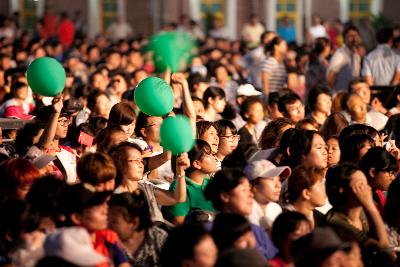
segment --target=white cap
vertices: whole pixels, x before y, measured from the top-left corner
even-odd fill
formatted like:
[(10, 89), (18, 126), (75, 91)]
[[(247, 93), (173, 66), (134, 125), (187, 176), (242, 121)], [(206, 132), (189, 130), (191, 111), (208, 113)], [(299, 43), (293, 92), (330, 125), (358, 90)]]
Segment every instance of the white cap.
[(48, 235), (43, 246), (45, 251), (46, 256), (53, 256), (58, 257), (66, 261), (79, 266), (95, 266), (101, 263), (104, 263), (108, 261), (106, 257), (96, 251), (93, 246), (89, 233), (85, 229), (81, 227), (69, 227), (67, 228), (60, 228), (54, 233)]
[(258, 161), (254, 161), (249, 163), (244, 169), (244, 173), (246, 176), (250, 181), (254, 180), (258, 178), (267, 178), (272, 177), (279, 176), (284, 179), (291, 175), (291, 171), (290, 167), (286, 166), (277, 167), (271, 162), (267, 160), (260, 160)]
[(261, 92), (256, 90), (253, 85), (249, 84), (243, 84), (239, 86), (237, 92), (237, 96), (257, 96), (261, 95)]

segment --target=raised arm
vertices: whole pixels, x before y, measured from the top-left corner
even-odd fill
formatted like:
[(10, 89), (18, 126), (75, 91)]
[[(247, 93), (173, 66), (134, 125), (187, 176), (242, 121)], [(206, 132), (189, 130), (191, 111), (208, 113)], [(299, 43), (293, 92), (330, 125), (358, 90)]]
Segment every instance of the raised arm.
[(157, 188), (155, 191), (155, 196), (158, 204), (165, 206), (170, 206), (179, 203), (186, 202), (186, 189), (185, 170), (190, 166), (190, 162), (187, 153), (184, 153), (177, 157), (176, 164), (176, 187), (174, 191), (170, 191)]
[(50, 116), (48, 122), (40, 139), (38, 145), (41, 149), (47, 149), (51, 148), (52, 141), (54, 140), (55, 135), (57, 127), (58, 119), (60, 115), (61, 111), (63, 107), (63, 95), (55, 96), (52, 102), (53, 112)]

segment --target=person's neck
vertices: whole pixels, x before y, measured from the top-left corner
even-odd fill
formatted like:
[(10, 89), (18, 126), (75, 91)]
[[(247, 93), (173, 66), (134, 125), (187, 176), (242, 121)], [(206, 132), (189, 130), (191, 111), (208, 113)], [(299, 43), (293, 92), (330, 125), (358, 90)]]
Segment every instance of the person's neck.
[(127, 239), (121, 240), (126, 249), (132, 254), (136, 254), (135, 253), (139, 247), (143, 242), (145, 238), (146, 232), (146, 230), (142, 230), (140, 231), (134, 231)]
[(207, 175), (207, 174), (201, 171), (197, 170), (195, 171), (193, 171), (189, 176), (189, 177), (195, 184), (202, 185), (204, 180), (204, 177), (208, 176)]
[(354, 120), (352, 121), (354, 121), (361, 124), (365, 124), (366, 122), (366, 116), (362, 119), (357, 119), (359, 120), (351, 118)]
[(254, 197), (255, 200), (261, 208), (263, 212), (264, 212), (267, 206), (270, 202), (265, 200), (265, 199), (256, 195)]
[(132, 192), (138, 188), (138, 181), (133, 180), (128, 178), (123, 178), (122, 181), (121, 186), (125, 189), (130, 192)]
[(219, 151), (214, 155), (218, 158), (219, 161), (220, 159), (221, 163), (227, 155), (225, 155)]
[(215, 118), (217, 114), (216, 110), (214, 108), (210, 107), (208, 107), (205, 112), (207, 115), (207, 117), (211, 118)]
[(148, 145), (152, 146), (153, 149), (151, 150), (156, 151), (160, 151), (161, 149), (160, 142), (155, 142), (150, 140), (146, 141), (148, 140), (145, 141), (149, 144)]
[(256, 124), (248, 121), (245, 125), (246, 129), (252, 134), (253, 134)]
[(284, 56), (278, 53), (276, 53), (272, 56), (280, 63), (283, 61), (284, 57)]
[(326, 113), (316, 110), (312, 112), (312, 116), (315, 118), (316, 122), (322, 125), (326, 119), (328, 115)]
[(346, 214), (351, 224), (355, 227), (360, 229), (360, 226), (362, 230), (361, 217), (362, 207), (358, 206), (359, 207), (352, 207), (347, 209)]
[(218, 81), (218, 82), (222, 88), (225, 87), (226, 83), (227, 85), (228, 80), (226, 79), (225, 79)]
[(311, 222), (312, 226), (313, 229), (315, 224), (314, 221), (313, 213), (314, 207), (311, 205), (306, 201), (296, 201), (296, 202), (292, 204), (296, 211), (305, 215), (307, 219)]

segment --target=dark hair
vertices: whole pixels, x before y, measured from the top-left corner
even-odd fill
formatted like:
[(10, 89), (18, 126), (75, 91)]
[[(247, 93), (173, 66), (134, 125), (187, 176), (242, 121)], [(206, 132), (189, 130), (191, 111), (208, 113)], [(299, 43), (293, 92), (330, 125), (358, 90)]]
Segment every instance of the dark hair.
[(246, 113), (250, 110), (253, 105), (258, 103), (259, 104), (264, 108), (263, 103), (259, 97), (257, 96), (250, 96), (246, 98), (241, 105), (240, 110), (240, 116), (241, 116), (243, 120), (247, 121)]
[(331, 96), (329, 88), (322, 86), (316, 85), (318, 86), (315, 86), (309, 91), (307, 101), (308, 106), (311, 111), (314, 111), (316, 108), (317, 100), (319, 95), (324, 94)]
[(94, 129), (95, 136), (97, 136), (101, 130), (105, 129), (107, 125), (107, 119), (104, 118), (99, 116), (91, 116), (89, 119), (89, 123)]
[(355, 77), (357, 78), (353, 78), (349, 83), (348, 90), (351, 94), (353, 91), (353, 86), (354, 86), (360, 83), (367, 83), (365, 79), (361, 77)]
[(140, 189), (136, 189), (133, 193), (128, 193), (114, 194), (108, 203), (112, 210), (117, 211), (122, 215), (127, 222), (132, 222), (135, 218), (139, 218), (138, 231), (146, 230), (152, 226), (152, 221), (151, 219), (149, 206), (144, 192)]
[(339, 135), (339, 144), (344, 142), (349, 136), (357, 134), (367, 134), (368, 132), (368, 127), (364, 124), (352, 124), (342, 129), (342, 130)]
[(300, 222), (305, 222), (309, 223), (308, 219), (301, 213), (294, 211), (288, 211), (280, 214), (275, 220), (272, 225), (271, 238), (273, 242), (279, 250), (282, 250), (284, 242), (288, 239), (290, 234), (294, 232), (299, 226)]
[(296, 129), (308, 129), (304, 127), (309, 124), (313, 126), (314, 128), (319, 129), (320, 127), (320, 126), (314, 119), (310, 117), (307, 117), (297, 122), (295, 126)]
[(290, 92), (290, 93), (285, 94), (279, 98), (278, 107), (279, 111), (283, 113), (287, 113), (286, 106), (286, 105), (296, 103), (294, 102), (298, 101), (302, 102), (300, 96), (295, 93)]
[(214, 178), (210, 180), (210, 181), (205, 190), (204, 194), (207, 200), (212, 201), (213, 205), (216, 210), (222, 210), (224, 206), (220, 195), (224, 192), (229, 193), (239, 185), (244, 177), (241, 169), (237, 168), (225, 168), (215, 174)]
[(279, 98), (282, 96), (277, 92), (270, 92), (268, 97), (267, 104), (268, 105), (270, 106), (274, 104), (278, 104), (279, 102)]
[(206, 121), (202, 120), (204, 121), (198, 121), (196, 124), (196, 137), (199, 139), (209, 128), (214, 127), (218, 132), (218, 128), (217, 126), (214, 122)]
[(16, 91), (24, 87), (27, 87), (27, 84), (26, 83), (17, 81), (17, 82), (12, 83), (11, 88), (11, 93), (14, 94), (16, 93)]
[(328, 38), (324, 37), (319, 37), (315, 39), (314, 43), (314, 47), (310, 54), (310, 64), (318, 64), (319, 62), (319, 56), (323, 51), (324, 53), (325, 48), (330, 45), (330, 42)]
[(387, 195), (386, 201), (383, 212), (383, 217), (384, 221), (388, 224), (388, 226), (396, 229), (396, 231), (400, 231), (400, 207), (399, 203), (400, 187), (400, 179), (396, 179), (390, 184), (389, 189)]
[(66, 182), (53, 175), (48, 175), (35, 180), (26, 197), (27, 202), (34, 208), (38, 211), (41, 217), (50, 217), (54, 220), (57, 220), (59, 215), (61, 215), (60, 204), (61, 196), (63, 191), (67, 186)]
[(266, 54), (268, 51), (272, 57), (273, 56), (275, 52), (275, 46), (280, 44), (283, 40), (284, 41), (286, 40), (282, 37), (278, 36), (274, 38), (273, 38), (269, 44), (267, 45), (266, 46), (265, 50)]
[(87, 101), (87, 106), (92, 112), (96, 112), (94, 111), (98, 97), (102, 96), (102, 95), (107, 97), (108, 98), (110, 97), (104, 92), (100, 92), (102, 91), (94, 90), (96, 91), (92, 91), (88, 96)]
[(389, 27), (385, 27), (381, 29), (376, 33), (377, 42), (380, 44), (385, 44), (392, 40), (394, 36), (393, 35), (393, 28)]
[(234, 242), (242, 236), (248, 232), (252, 231), (251, 225), (247, 219), (243, 216), (238, 214), (220, 213), (216, 217), (213, 223), (213, 227), (211, 231), (211, 234), (218, 248), (219, 253), (220, 253), (226, 250), (234, 247)]
[(295, 168), (294, 168), (292, 173), (288, 180), (287, 200), (291, 203), (293, 203), (298, 200), (302, 193), (304, 189), (309, 189), (316, 183), (324, 178), (324, 171), (321, 169), (313, 167), (308, 167), (301, 165)]
[(351, 176), (357, 171), (360, 171), (356, 165), (349, 163), (341, 163), (328, 169), (326, 176), (326, 192), (330, 203), (334, 209), (338, 209), (344, 206), (349, 200), (343, 191), (345, 188), (349, 188), (351, 180)]
[(97, 148), (97, 152), (109, 153), (110, 148), (114, 145), (111, 143), (111, 139), (113, 134), (118, 132), (122, 133), (126, 134), (125, 133), (120, 126), (114, 125), (112, 126), (108, 126), (100, 131), (97, 135), (96, 138)]
[(114, 164), (113, 159), (109, 155), (99, 152), (94, 153), (88, 153), (82, 156), (78, 162), (77, 167), (77, 174), (80, 180), (85, 183), (88, 183), (95, 186), (106, 182), (112, 180), (116, 178), (116, 168)]
[(51, 256), (45, 256), (39, 260), (35, 266), (36, 267), (51, 267), (55, 266), (62, 267), (79, 267), (79, 266), (69, 262), (59, 257)]
[(342, 113), (338, 112), (334, 112), (328, 116), (325, 121), (320, 128), (319, 131), (323, 138), (326, 140), (332, 135), (339, 136), (342, 130), (350, 124), (348, 122)]
[(284, 127), (288, 126), (292, 126), (294, 124), (287, 118), (278, 118), (268, 123), (266, 127), (264, 129), (261, 135), (259, 143), (259, 147), (264, 150), (266, 149), (273, 148), (278, 146), (284, 132), (285, 131), (282, 131)]
[(340, 137), (339, 140), (339, 145), (341, 153), (340, 162), (350, 162), (357, 163), (360, 159), (360, 149), (364, 147), (365, 143), (369, 143), (373, 148), (375, 145), (375, 143), (371, 136), (367, 135), (369, 134), (364, 134), (360, 133), (362, 134), (355, 134), (348, 137), (341, 143), (340, 142)]
[(237, 130), (235, 125), (229, 120), (222, 119), (215, 122), (215, 124), (217, 128), (218, 136), (221, 136), (226, 134), (227, 129), (230, 129), (233, 135), (235, 135), (237, 134)]
[(315, 135), (319, 134), (318, 132), (310, 130), (299, 129), (299, 130), (295, 132), (289, 143), (289, 151), (290, 155), (289, 158), (284, 159), (285, 163), (289, 165), (289, 166), (293, 168), (301, 164), (303, 157), (309, 154), (311, 150), (312, 146), (312, 142)]
[(136, 115), (135, 111), (131, 105), (129, 103), (125, 102), (121, 102), (116, 104), (111, 108), (108, 121), (109, 125), (115, 124), (118, 125), (128, 125), (133, 123), (136, 119)]
[(196, 72), (195, 73), (191, 73), (188, 78), (188, 83), (190, 91), (193, 92), (195, 91), (194, 87), (199, 84), (203, 82), (207, 82), (207, 81), (200, 73)]
[(397, 162), (396, 158), (385, 149), (381, 147), (372, 147), (361, 159), (359, 165), (360, 168), (364, 173), (368, 179), (372, 178), (369, 173), (369, 170), (374, 167), (377, 172), (382, 171), (392, 171), (397, 172)]
[(347, 25), (344, 29), (342, 33), (343, 37), (345, 38), (347, 34), (351, 31), (357, 31), (355, 32), (359, 33), (359, 29), (355, 26), (351, 24), (349, 25)]
[(136, 137), (143, 137), (142, 133), (141, 132), (141, 128), (142, 130), (145, 126), (146, 127), (148, 120), (151, 116), (148, 115), (140, 111), (137, 117), (136, 123), (135, 132)]
[(24, 125), (23, 128), (18, 131), (15, 142), (16, 150), (17, 154), (21, 156), (22, 156), (26, 153), (28, 148), (33, 145), (33, 138), (37, 135), (38, 135), (39, 131), (45, 128), (44, 124), (39, 122), (36, 120), (32, 121), (34, 122), (29, 122)]
[(203, 98), (203, 102), (206, 109), (209, 106), (208, 99), (211, 98), (213, 99), (218, 97), (223, 98), (225, 98), (225, 94), (224, 90), (218, 87), (212, 86), (211, 86), (207, 88), (207, 89), (204, 93)]
[(172, 229), (162, 249), (160, 257), (160, 262), (162, 267), (173, 267), (182, 266), (183, 261), (187, 259), (192, 259), (194, 256), (194, 251), (196, 246), (210, 234), (207, 231), (202, 225), (198, 224), (185, 224)]

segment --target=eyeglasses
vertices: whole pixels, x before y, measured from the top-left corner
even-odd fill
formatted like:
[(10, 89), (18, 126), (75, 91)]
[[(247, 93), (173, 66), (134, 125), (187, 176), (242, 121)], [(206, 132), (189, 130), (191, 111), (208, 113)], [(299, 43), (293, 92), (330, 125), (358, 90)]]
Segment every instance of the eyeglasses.
[(62, 126), (66, 126), (70, 125), (70, 121), (66, 119), (67, 120), (58, 120), (58, 124)]
[(132, 160), (128, 160), (128, 162), (133, 162), (138, 165), (140, 164), (145, 165), (145, 160), (143, 159), (130, 159)]
[(288, 111), (288, 113), (296, 111), (300, 111), (304, 108), (304, 104), (300, 104), (298, 105), (294, 105), (289, 107), (287, 111)]
[(115, 82), (120, 83), (122, 81), (119, 79), (113, 79), (112, 82), (114, 83)]
[(240, 135), (230, 135), (228, 136), (220, 136), (220, 138), (227, 138), (228, 140), (228, 142), (239, 141), (240, 139)]

